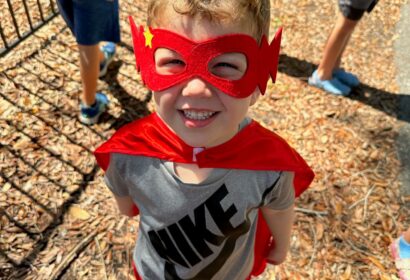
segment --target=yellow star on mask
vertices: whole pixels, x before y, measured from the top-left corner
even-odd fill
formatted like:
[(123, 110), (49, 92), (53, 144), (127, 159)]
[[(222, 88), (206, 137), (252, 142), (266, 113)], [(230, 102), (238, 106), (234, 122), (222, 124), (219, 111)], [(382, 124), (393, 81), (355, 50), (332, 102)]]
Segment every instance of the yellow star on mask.
[(152, 48), (152, 40), (154, 36), (151, 32), (149, 28), (142, 34), (144, 34), (145, 40), (145, 46), (147, 46), (151, 48)]

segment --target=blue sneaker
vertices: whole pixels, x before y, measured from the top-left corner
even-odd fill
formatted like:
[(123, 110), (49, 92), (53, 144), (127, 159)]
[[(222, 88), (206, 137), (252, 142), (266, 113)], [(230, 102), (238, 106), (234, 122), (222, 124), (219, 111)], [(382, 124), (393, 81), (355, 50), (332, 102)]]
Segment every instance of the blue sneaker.
[(400, 236), (399, 239), (399, 243), (398, 241), (399, 247), (399, 257), (402, 259), (410, 259), (410, 244), (405, 240), (403, 236)]
[(357, 76), (349, 72), (347, 72), (343, 69), (340, 68), (334, 71), (333, 72), (333, 76), (343, 83), (350, 87), (355, 87), (359, 86), (360, 82)]
[(79, 118), (81, 123), (88, 125), (92, 125), (98, 122), (98, 119), (101, 114), (105, 111), (109, 101), (106, 95), (102, 93), (98, 92), (100, 93), (96, 93), (96, 97), (94, 105), (90, 106), (87, 106), (81, 103), (80, 106), (80, 114)]
[(100, 71), (99, 76), (100, 78), (104, 76), (107, 72), (108, 67), (113, 60), (114, 57), (116, 52), (116, 46), (115, 44), (111, 42), (107, 42), (106, 44), (100, 47), (100, 49), (103, 53), (104, 54), (104, 58), (103, 62), (100, 63)]
[(397, 268), (400, 279), (409, 279), (410, 267), (410, 245), (406, 240), (405, 241), (403, 236), (401, 236), (393, 241), (390, 245), (390, 251), (394, 261), (396, 268)]
[(317, 72), (317, 70), (315, 70), (312, 75), (308, 80), (309, 85), (311, 85), (324, 90), (332, 94), (337, 95), (346, 96), (350, 94), (351, 88), (346, 85), (345, 85), (337, 79), (335, 78), (330, 79), (332, 80), (322, 80), (318, 77)]

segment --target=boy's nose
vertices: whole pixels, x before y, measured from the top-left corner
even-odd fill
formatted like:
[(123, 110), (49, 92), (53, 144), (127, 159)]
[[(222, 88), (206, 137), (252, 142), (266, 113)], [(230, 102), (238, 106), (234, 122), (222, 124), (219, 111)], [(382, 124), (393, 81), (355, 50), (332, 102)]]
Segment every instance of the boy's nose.
[(212, 90), (208, 83), (198, 77), (196, 77), (187, 81), (184, 88), (183, 87), (182, 94), (184, 96), (190, 96), (207, 97), (211, 97), (212, 95)]

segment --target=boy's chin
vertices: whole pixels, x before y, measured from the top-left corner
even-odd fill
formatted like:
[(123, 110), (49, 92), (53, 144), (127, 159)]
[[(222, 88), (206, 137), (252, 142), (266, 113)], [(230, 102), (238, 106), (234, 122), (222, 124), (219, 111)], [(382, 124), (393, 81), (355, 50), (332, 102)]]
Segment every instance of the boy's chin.
[(224, 137), (218, 138), (213, 139), (208, 133), (200, 134), (202, 133), (194, 133), (192, 134), (182, 133), (178, 135), (186, 144), (192, 147), (197, 148), (209, 148), (218, 146), (230, 140), (231, 137), (224, 139)]
[(208, 138), (207, 137), (206, 135), (200, 136), (202, 135), (189, 135), (185, 134), (181, 135), (180, 133), (179, 137), (188, 145), (192, 147), (198, 147), (205, 148), (209, 148), (211, 144), (208, 141), (204, 140)]

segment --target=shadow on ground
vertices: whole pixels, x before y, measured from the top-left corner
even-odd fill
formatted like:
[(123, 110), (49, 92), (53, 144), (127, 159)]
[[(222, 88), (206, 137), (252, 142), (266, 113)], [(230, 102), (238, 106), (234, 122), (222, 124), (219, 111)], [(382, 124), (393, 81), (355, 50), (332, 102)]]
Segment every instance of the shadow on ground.
[[(34, 245), (30, 252), (18, 261), (11, 257), (5, 249), (0, 248), (0, 254), (12, 267), (12, 273), (7, 276), (16, 279), (21, 279), (30, 272), (32, 264), (39, 254), (47, 245), (58, 227), (64, 223), (63, 217), (72, 204), (78, 203), (80, 196), (95, 178), (98, 168), (95, 164), (89, 172), (85, 172), (77, 167), (74, 163), (66, 160), (59, 154), (39, 143), (37, 138), (27, 133), (26, 128), (14, 122), (6, 121), (7, 125), (11, 127), (18, 133), (27, 137), (35, 146), (46, 154), (48, 158), (58, 161), (74, 170), (82, 177), (78, 188), (70, 193), (70, 197), (61, 205), (56, 213), (40, 202), (23, 188), (25, 181), (21, 180), (18, 184), (13, 178), (15, 174), (11, 174), (0, 171), (0, 177), (5, 182), (10, 184), (12, 188), (29, 197), (33, 204), (41, 208), (51, 217), (51, 221), (46, 228), (40, 231), (33, 231), (30, 227), (14, 218), (6, 209), (0, 206), (0, 217), (8, 220), (34, 241)], [(118, 118), (107, 113), (101, 117), (101, 122), (113, 121), (111, 127), (116, 130), (125, 124), (150, 113), (147, 107), (152, 95), (148, 90), (145, 98), (141, 100), (134, 97), (123, 87), (119, 81), (120, 69), (124, 62), (117, 60), (110, 67), (110, 71), (104, 79), (111, 86), (110, 91), (119, 102), (123, 112)], [(362, 83), (349, 98), (361, 102), (398, 119), (410, 123), (410, 112), (398, 113), (396, 109), (385, 104), (399, 104), (400, 100), (407, 99), (410, 104), (410, 95), (396, 94), (375, 88)], [(307, 78), (318, 65), (283, 54), (280, 56), (279, 71), (287, 75), (307, 81)], [(19, 104), (18, 100), (14, 100), (0, 92), (1, 97), (13, 106), (46, 125), (56, 135), (67, 138), (69, 142), (79, 147), (92, 157), (92, 151), (77, 140), (66, 134), (53, 123), (47, 121), (41, 114), (28, 110)], [(68, 186), (63, 185), (28, 161), (20, 151), (15, 149), (12, 145), (0, 144), (0, 150), (27, 166), (32, 174), (37, 174), (42, 176), (55, 187), (64, 189)], [(30, 95), (35, 96), (45, 102), (49, 102), (36, 92), (29, 90), (26, 86), (7, 75), (8, 68), (4, 73), (4, 77), (14, 84), (19, 89)], [(49, 48), (57, 41), (58, 34), (45, 42), (42, 46), (27, 59), (37, 58), (42, 63), (41, 56), (37, 57), (39, 53)], [(50, 103), (51, 110), (55, 111), (55, 118), (64, 115), (78, 122), (78, 117), (72, 112), (66, 112), (57, 105)], [(42, 83), (46, 84), (55, 91), (62, 90), (57, 86), (37, 76)], [(125, 48), (129, 55), (133, 55), (132, 47), (124, 43), (120, 43), (120, 46)], [(92, 127), (83, 127), (99, 137), (105, 137)], [(51, 71), (61, 72), (65, 68), (56, 68)], [(6, 277), (5, 273), (0, 270), (0, 278)], [(24, 61), (13, 67), (23, 67)], [(28, 178), (31, 174), (25, 174)], [(67, 29), (63, 28), (60, 33)], [(60, 59), (66, 60), (65, 56)], [(136, 83), (136, 79), (131, 80)], [(65, 42), (56, 42), (62, 44)]]
[[(352, 94), (347, 97), (353, 100), (356, 100), (372, 107), (377, 110), (381, 111), (401, 121), (410, 122), (410, 111), (398, 111), (399, 102), (410, 102), (410, 95), (398, 94), (387, 92), (383, 90), (375, 88), (365, 84), (360, 84), (360, 86), (353, 90)], [(283, 73), (292, 77), (298, 78), (307, 82), (308, 78), (317, 66), (317, 65), (285, 54), (281, 54), (280, 57), (278, 70)], [(395, 106), (387, 106), (391, 104), (395, 104)]]
[[(3, 124), (9, 127), (18, 137), (26, 137), (36, 150), (42, 152), (47, 160), (53, 160), (73, 170), (81, 178), (77, 189), (69, 193), (69, 197), (58, 207), (57, 211), (53, 210), (23, 188), (30, 177), (36, 175), (43, 177), (47, 182), (57, 189), (66, 190), (68, 186), (63, 184), (37, 167), (37, 164), (28, 160), (22, 151), (15, 148), (13, 144), (0, 143), (0, 153), (6, 158), (13, 158), (18, 165), (25, 165), (24, 171), (18, 170), (18, 166), (8, 166), (0, 171), (0, 179), (4, 184), (8, 183), (13, 191), (18, 192), (31, 201), (33, 210), (39, 208), (49, 217), (48, 224), (40, 230), (34, 230), (29, 221), (19, 221), (11, 211), (9, 207), (0, 206), (0, 219), (8, 220), (10, 225), (26, 236), (34, 246), (21, 257), (17, 258), (5, 247), (0, 247), (0, 256), (9, 264), (9, 268), (0, 270), (0, 279), (24, 279), (30, 272), (34, 262), (56, 233), (58, 227), (65, 223), (64, 217), (71, 205), (79, 203), (80, 197), (95, 178), (99, 167), (95, 164), (91, 167), (89, 172), (85, 172), (74, 163), (39, 142), (38, 138), (30, 133), (30, 127), (16, 121), (4, 120)], [(25, 67), (25, 62), (31, 60), (44, 65), (51, 71), (59, 73), (72, 83), (72, 78), (67, 76), (64, 66), (53, 67), (42, 57), (52, 49), (54, 44), (60, 44), (66, 47), (66, 43), (58, 39), (59, 35), (67, 29), (63, 27), (56, 35), (49, 38), (33, 53), (22, 61), (4, 71), (1, 78), (11, 83), (26, 96), (32, 96), (39, 99), (50, 107), (50, 114), (57, 120), (63, 117), (74, 123), (79, 124), (77, 113), (63, 108), (62, 104), (55, 104), (40, 93), (32, 90), (22, 81), (17, 80), (8, 72), (17, 69), (22, 69), (37, 79), (41, 83), (58, 94), (64, 91), (64, 86), (57, 86), (43, 79), (36, 73)], [(111, 86), (110, 91), (120, 103), (123, 111), (119, 117), (115, 117), (107, 113), (101, 116), (100, 122), (112, 122), (111, 128), (116, 130), (125, 124), (150, 113), (146, 106), (151, 98), (151, 94), (148, 90), (144, 100), (137, 99), (124, 89), (118, 79), (120, 66), (124, 63), (116, 60), (110, 67), (110, 71), (103, 79)], [(9, 105), (15, 107), (22, 113), (32, 118), (50, 131), (56, 137), (66, 139), (86, 153), (88, 157), (92, 157), (92, 149), (83, 144), (79, 139), (64, 132), (58, 124), (48, 120), (42, 114), (22, 105), (19, 100), (0, 90), (0, 98), (4, 99)], [(92, 126), (81, 126), (82, 129), (101, 139), (105, 138), (102, 132)], [(73, 61), (53, 51), (49, 54), (56, 55), (67, 63), (73, 63)], [(127, 45), (126, 50), (132, 52), (132, 48)]]

